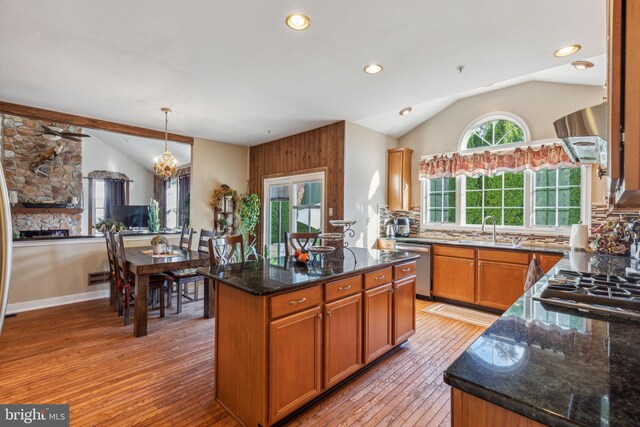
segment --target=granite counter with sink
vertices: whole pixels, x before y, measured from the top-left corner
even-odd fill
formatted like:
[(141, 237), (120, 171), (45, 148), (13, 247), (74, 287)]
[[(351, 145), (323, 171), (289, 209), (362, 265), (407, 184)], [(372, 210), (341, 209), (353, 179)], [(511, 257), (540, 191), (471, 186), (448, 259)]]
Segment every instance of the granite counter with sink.
[(380, 237), (384, 239), (392, 240), (399, 243), (428, 244), (477, 247), (503, 249), (555, 254), (564, 254), (568, 252), (569, 248), (556, 245), (533, 244), (523, 243), (515, 245), (508, 243), (501, 242), (493, 243), (490, 241), (482, 240), (437, 239), (425, 237)]
[(629, 258), (579, 253), (572, 253), (563, 258), (553, 269), (519, 299), (444, 372), (444, 381), (456, 389), (541, 423), (554, 426), (631, 426), (640, 424), (640, 384), (636, 378), (640, 368), (640, 322), (599, 315), (553, 306), (533, 299), (533, 295), (546, 285), (551, 276), (561, 269), (570, 269), (585, 272), (622, 275), (627, 267), (637, 268), (637, 263)]

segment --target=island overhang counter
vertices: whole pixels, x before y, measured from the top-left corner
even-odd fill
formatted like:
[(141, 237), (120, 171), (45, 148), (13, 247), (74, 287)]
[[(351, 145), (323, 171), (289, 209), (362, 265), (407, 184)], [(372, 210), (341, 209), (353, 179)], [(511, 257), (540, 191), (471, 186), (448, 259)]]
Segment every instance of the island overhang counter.
[(216, 400), (245, 426), (268, 426), (276, 423), (358, 372), (385, 354), (403, 344), (415, 331), (415, 255), (403, 252), (345, 248), (307, 265), (300, 265), (283, 258), (267, 259), (198, 269), (207, 279), (209, 291), (215, 290), (215, 375), (214, 392)]

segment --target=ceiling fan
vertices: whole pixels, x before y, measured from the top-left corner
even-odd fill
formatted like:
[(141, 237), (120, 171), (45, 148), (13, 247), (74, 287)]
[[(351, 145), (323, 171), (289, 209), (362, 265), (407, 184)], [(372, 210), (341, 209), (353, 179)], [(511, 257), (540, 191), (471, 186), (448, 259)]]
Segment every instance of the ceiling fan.
[(62, 138), (73, 141), (77, 142), (81, 142), (81, 138), (86, 137), (90, 137), (90, 135), (86, 134), (64, 131), (60, 128), (55, 126), (50, 126), (42, 125), (42, 131), (43, 137), (49, 140), (56, 141)]

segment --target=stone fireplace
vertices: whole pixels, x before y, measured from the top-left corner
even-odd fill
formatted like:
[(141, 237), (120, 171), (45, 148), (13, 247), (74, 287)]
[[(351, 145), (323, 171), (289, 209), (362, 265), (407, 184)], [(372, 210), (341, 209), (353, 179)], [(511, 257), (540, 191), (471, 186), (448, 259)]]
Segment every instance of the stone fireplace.
[[(34, 173), (32, 163), (39, 155), (56, 145), (56, 142), (45, 138), (42, 133), (42, 125), (52, 126), (52, 121), (34, 120), (19, 116), (0, 114), (0, 127), (2, 139), (2, 164), (9, 191), (16, 191), (18, 196), (18, 206), (12, 209), (12, 215), (14, 235), (18, 235), (20, 231), (55, 230), (67, 230), (70, 236), (82, 235), (82, 218), (80, 209), (55, 208), (57, 209), (21, 207), (24, 202), (36, 202), (51, 201), (68, 204), (74, 196), (82, 200), (83, 183), (82, 178), (82, 143), (63, 139), (63, 150), (45, 171), (46, 175)], [(73, 132), (81, 132), (81, 129), (62, 123), (55, 123), (54, 126)]]

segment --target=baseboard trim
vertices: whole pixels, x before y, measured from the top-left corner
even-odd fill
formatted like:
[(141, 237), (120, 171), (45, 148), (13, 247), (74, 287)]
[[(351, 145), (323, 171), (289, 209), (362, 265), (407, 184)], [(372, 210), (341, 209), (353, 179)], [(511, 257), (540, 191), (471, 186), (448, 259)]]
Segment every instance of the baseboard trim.
[(18, 303), (8, 304), (6, 309), (7, 314), (11, 314), (39, 309), (52, 307), (74, 303), (98, 299), (109, 297), (109, 291), (107, 288), (106, 290), (102, 290), (56, 297), (37, 300)]

